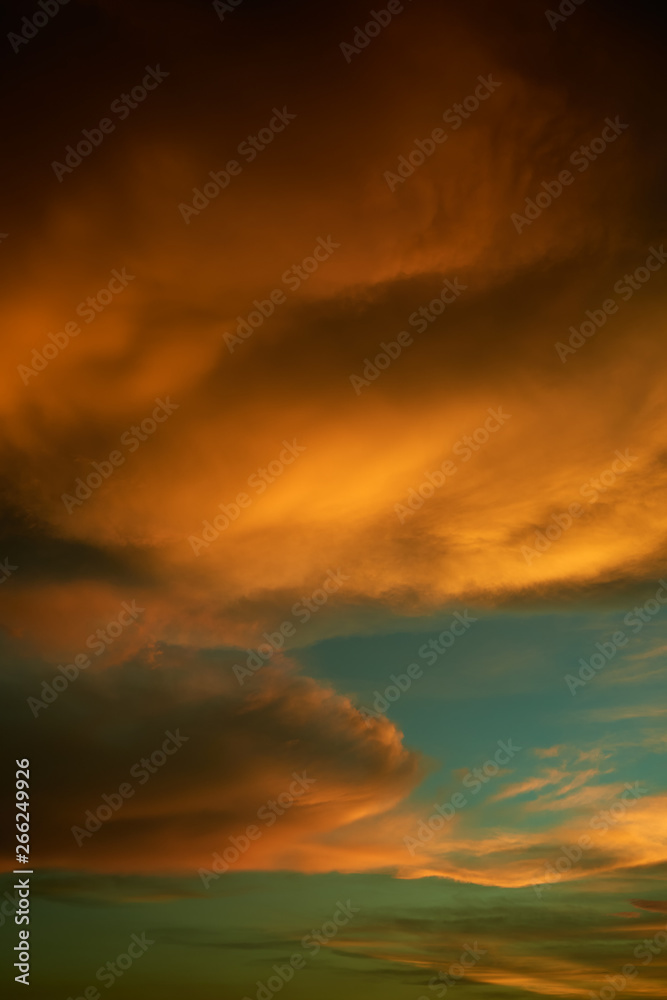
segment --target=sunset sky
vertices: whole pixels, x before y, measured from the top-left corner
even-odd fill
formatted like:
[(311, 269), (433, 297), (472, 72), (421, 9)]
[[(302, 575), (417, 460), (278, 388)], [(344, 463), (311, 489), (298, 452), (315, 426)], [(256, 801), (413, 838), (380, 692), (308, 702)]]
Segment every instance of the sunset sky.
[[(591, 998), (664, 998), (667, 967), (667, 658), (667, 433), (665, 429), (664, 10), (647, 2), (580, 1), (547, 8), (530, 0), (394, 0), (388, 4), (176, 0), (45, 0), (45, 7), (12, 0), (3, 9), (6, 152), (0, 242), (4, 271), (0, 413), (3, 458), (0, 620), (6, 872), (14, 870), (13, 759), (30, 758), (32, 1000), (81, 999), (89, 986), (128, 1000), (340, 1000)], [(121, 977), (105, 984), (95, 973), (127, 949), (133, 934), (153, 942)], [(16, 930), (10, 901), (0, 917), (4, 980), (11, 985)]]

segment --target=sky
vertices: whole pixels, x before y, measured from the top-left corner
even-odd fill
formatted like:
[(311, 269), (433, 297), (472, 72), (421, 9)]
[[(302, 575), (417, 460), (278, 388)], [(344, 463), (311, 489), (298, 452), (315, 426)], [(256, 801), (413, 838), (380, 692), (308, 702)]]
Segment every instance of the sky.
[(662, 93), (664, 10), (647, 2), (564, 2), (546, 9), (531, 0), (394, 0), (389, 4), (176, 0), (45, 0), (41, 6), (11, 0), (2, 11), (5, 130), (2, 293), (0, 631), (4, 778), (0, 947), (10, 991), (15, 948), (14, 761), (30, 760), (30, 987), (34, 1000), (98, 997), (239, 1000), (384, 997), (388, 1000), (664, 997), (667, 950), (666, 672), (667, 628), (665, 369), (664, 103)]

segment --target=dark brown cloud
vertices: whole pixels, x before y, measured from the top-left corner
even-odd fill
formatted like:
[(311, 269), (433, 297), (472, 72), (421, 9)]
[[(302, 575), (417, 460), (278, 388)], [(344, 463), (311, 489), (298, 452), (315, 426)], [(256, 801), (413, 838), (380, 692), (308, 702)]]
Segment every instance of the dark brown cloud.
[[(5, 723), (30, 744), (34, 775), (31, 794), (41, 803), (33, 830), (34, 847), (44, 868), (126, 871), (192, 870), (213, 865), (213, 853), (234, 849), (229, 837), (243, 837), (248, 826), (254, 824), (262, 834), (238, 863), (239, 868), (297, 867), (306, 870), (321, 868), (319, 841), (324, 833), (389, 809), (408, 794), (423, 772), (417, 755), (401, 746), (401, 734), (384, 719), (369, 727), (348, 700), (313, 682), (265, 666), (261, 684), (240, 686), (232, 673), (232, 657), (201, 657), (187, 651), (163, 648), (100, 674), (81, 673), (56, 697), (40, 683), (48, 675), (30, 670), (14, 683), (11, 717)], [(43, 707), (28, 708), (27, 697), (45, 698)]]

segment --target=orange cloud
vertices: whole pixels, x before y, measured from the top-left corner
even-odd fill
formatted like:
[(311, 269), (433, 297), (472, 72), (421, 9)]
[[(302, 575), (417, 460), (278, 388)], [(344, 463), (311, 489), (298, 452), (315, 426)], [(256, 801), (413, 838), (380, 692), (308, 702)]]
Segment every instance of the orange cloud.
[[(420, 52), (420, 76), (399, 67), (389, 38), (363, 55), (373, 73), (357, 78), (341, 58), (339, 83), (355, 93), (343, 110), (330, 108), (328, 92), (289, 93), (297, 117), (278, 143), (246, 168), (233, 187), (186, 226), (176, 207), (268, 112), (250, 96), (224, 121), (202, 105), (181, 62), (159, 93), (142, 130), (128, 129), (63, 185), (50, 189), (32, 222), (31, 243), (9, 260), (0, 418), (12, 495), (41, 537), (152, 565), (167, 618), (194, 644), (248, 641), (332, 565), (351, 576), (349, 602), (405, 611), (427, 610), (460, 600), (499, 604), (644, 579), (658, 571), (667, 523), (662, 502), (665, 484), (659, 275), (624, 303), (601, 331), (564, 364), (553, 347), (640, 264), (660, 233), (631, 231), (626, 221), (653, 168), (636, 123), (528, 229), (518, 235), (509, 217), (601, 127), (612, 100), (639, 100), (631, 83), (611, 92), (593, 77), (574, 109), (566, 84), (536, 74), (463, 9), (453, 18), (430, 2), (403, 27)], [(476, 84), (478, 74), (492, 74), (502, 85), (397, 192), (390, 191), (383, 175), (418, 135), (426, 135)], [(359, 396), (349, 379), (405, 328), (414, 342)], [(232, 354), (223, 337), (277, 288), (290, 295)], [(120, 444), (127, 427), (140, 424), (166, 394), (180, 407), (135, 453)], [(197, 557), (188, 541), (242, 492), (253, 502)], [(114, 267), (136, 276), (89, 325), (77, 312), (78, 304), (105, 286)], [(16, 369), (77, 318), (83, 330), (24, 385)], [(70, 514), (61, 497), (120, 448), (124, 462)], [(276, 457), (285, 439), (299, 441), (307, 452), (260, 494), (248, 481)], [(340, 246), (294, 291), (282, 276), (329, 236)], [(403, 521), (395, 513), (447, 459), (458, 471)], [(418, 313), (438, 296), (446, 277), (467, 287), (441, 317), (425, 320)], [(465, 436), (483, 438), (489, 410), (501, 407), (512, 417), (465, 458)], [(534, 548), (546, 530), (555, 535), (573, 502), (584, 510), (542, 553)], [(38, 627), (48, 645), (59, 641), (57, 617), (48, 613)], [(540, 51), (546, 39), (526, 18), (526, 50)], [(627, 449), (637, 457), (610, 482), (608, 470)], [(169, 104), (168, 87), (177, 82), (188, 110)], [(101, 196), (110, 169), (123, 196)], [(211, 86), (211, 110), (226, 93), (223, 78)], [(450, 55), (443, 67), (438, 30), (446, 31)], [(28, 619), (14, 602), (3, 621)], [(330, 157), (331, 138), (339, 137), (345, 155)], [(38, 599), (25, 580), (16, 600)], [(138, 31), (149, 15), (126, 11)], [(169, 17), (158, 30), (169, 52)], [(201, 594), (212, 607), (202, 624)]]

